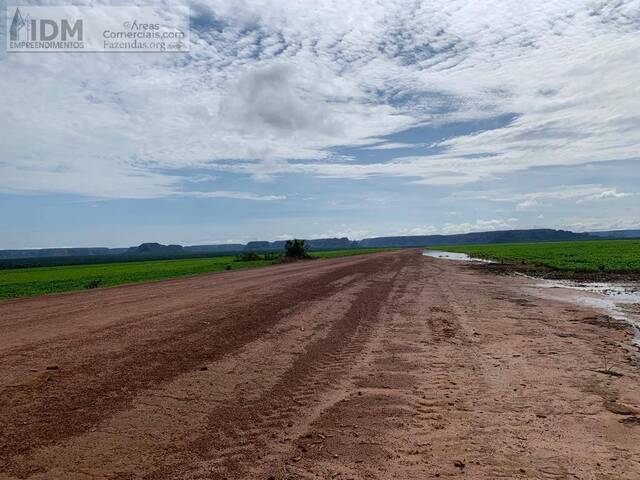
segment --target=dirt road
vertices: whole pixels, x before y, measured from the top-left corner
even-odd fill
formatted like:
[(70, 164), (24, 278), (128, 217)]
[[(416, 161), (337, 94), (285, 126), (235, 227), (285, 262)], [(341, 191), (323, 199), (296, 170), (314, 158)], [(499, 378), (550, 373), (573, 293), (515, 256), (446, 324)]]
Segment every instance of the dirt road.
[[(640, 411), (639, 367), (631, 352), (619, 346), (628, 341), (628, 329), (588, 309), (525, 295), (517, 279), (490, 275), (458, 263), (426, 258), (416, 251), (402, 251), (202, 276), (193, 278), (0, 303), (0, 479), (318, 479), (422, 479), (433, 478), (640, 479)], [(606, 360), (621, 377), (600, 373)]]

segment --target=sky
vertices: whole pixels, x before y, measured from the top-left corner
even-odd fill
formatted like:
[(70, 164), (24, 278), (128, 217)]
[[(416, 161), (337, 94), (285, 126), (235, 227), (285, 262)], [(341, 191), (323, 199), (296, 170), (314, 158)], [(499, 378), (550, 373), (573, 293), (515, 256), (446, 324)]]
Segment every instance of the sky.
[[(196, 0), (182, 4), (191, 9), (188, 53), (6, 53), (6, 21), (3, 7), (0, 79), (0, 248), (33, 248), (67, 246), (127, 246), (152, 241), (186, 245), (343, 236), (358, 239), (375, 236), (447, 233), (545, 227), (580, 231), (640, 228), (640, 0), (364, 1)], [(126, 5), (153, 5), (161, 12), (177, 2), (129, 1)], [(125, 5), (121, 2), (75, 1), (77, 5)], [(12, 4), (53, 5), (57, 2), (22, 2)]]

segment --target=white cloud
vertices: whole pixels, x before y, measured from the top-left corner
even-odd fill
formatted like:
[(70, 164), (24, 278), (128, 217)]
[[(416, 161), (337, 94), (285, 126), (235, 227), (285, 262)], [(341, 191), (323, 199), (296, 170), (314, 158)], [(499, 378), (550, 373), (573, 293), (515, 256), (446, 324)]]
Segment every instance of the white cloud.
[(417, 144), (397, 142), (385, 142), (387, 143), (382, 143), (372, 146), (364, 147), (364, 149), (371, 150), (388, 150), (410, 148), (416, 148), (425, 146), (425, 144)]
[(286, 196), (280, 195), (260, 195), (248, 192), (226, 191), (207, 191), (205, 192), (184, 192), (180, 193), (180, 196), (202, 198), (230, 198), (243, 200), (266, 201), (286, 200)]
[(640, 217), (631, 218), (620, 216), (610, 216), (594, 217), (589, 216), (578, 218), (568, 219), (563, 228), (568, 228), (574, 231), (602, 231), (613, 230), (636, 229), (640, 229)]
[(521, 210), (533, 208), (539, 206), (538, 200), (530, 198), (527, 198), (517, 204), (517, 208)]
[(519, 220), (516, 218), (509, 218), (507, 219), (479, 219), (474, 222), (452, 223), (446, 223), (442, 225), (425, 225), (400, 231), (397, 235), (428, 235), (441, 234), (446, 235), (473, 232), (490, 231), (514, 229)]
[(507, 189), (476, 191), (453, 192), (448, 198), (452, 200), (487, 200), (492, 202), (513, 203), (517, 210), (528, 210), (554, 206), (559, 202), (577, 205), (589, 203), (594, 204), (611, 200), (624, 199), (638, 194), (634, 192), (625, 192), (619, 191), (618, 187), (595, 184), (584, 184), (580, 185), (563, 185), (539, 191), (528, 192), (524, 191), (514, 192)]
[[(0, 71), (3, 82), (0, 103), (6, 125), (0, 133), (0, 192), (61, 192), (110, 198), (171, 196), (184, 193), (184, 177), (171, 174), (175, 170), (193, 169), (246, 174), (261, 182), (283, 173), (327, 177), (403, 177), (418, 184), (447, 186), (498, 178), (506, 173), (536, 167), (638, 158), (640, 135), (638, 65), (640, 61), (640, 1), (502, 2), (433, 1), (429, 3), (368, 1), (283, 2), (276, 0), (249, 2), (215, 0), (194, 3), (197, 28), (193, 31), (190, 55), (99, 55), (93, 54), (49, 55), (3, 54)], [(360, 164), (335, 160), (331, 148), (343, 145), (371, 145), (387, 135), (415, 125), (442, 125), (452, 121), (487, 118), (508, 112), (518, 114), (511, 124), (492, 130), (451, 138), (440, 143), (445, 150), (437, 155), (400, 157), (388, 162)], [(373, 149), (397, 149), (403, 142), (385, 142)]]
[(515, 202), (518, 209), (522, 210), (545, 206), (550, 206), (548, 202), (559, 201), (571, 201), (578, 204), (613, 199), (625, 198), (632, 195), (631, 193), (621, 192), (615, 187), (608, 187), (600, 185), (572, 185), (570, 186), (563, 186), (544, 191), (513, 195), (499, 196), (491, 198), (493, 201), (504, 202)]
[(310, 234), (308, 238), (340, 238), (347, 237), (352, 240), (357, 239), (363, 239), (373, 234), (370, 230), (361, 228), (353, 228), (352, 226), (345, 224), (339, 224), (333, 228), (315, 232)]

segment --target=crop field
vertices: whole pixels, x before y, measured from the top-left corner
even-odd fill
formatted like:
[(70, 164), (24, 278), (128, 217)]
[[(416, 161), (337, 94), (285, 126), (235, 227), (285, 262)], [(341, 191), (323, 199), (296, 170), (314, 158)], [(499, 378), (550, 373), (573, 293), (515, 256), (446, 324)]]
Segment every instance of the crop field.
[[(25, 297), (133, 283), (174, 278), (221, 271), (261, 267), (273, 264), (272, 260), (237, 261), (234, 256), (215, 256), (217, 257), (179, 259), (81, 265), (72, 265), (48, 267), (5, 269), (0, 270), (0, 299)], [(371, 248), (311, 252), (311, 256), (319, 258), (330, 258), (380, 252), (388, 249)]]
[(469, 254), (473, 257), (507, 262), (524, 263), (565, 271), (582, 272), (640, 273), (640, 240), (597, 240), (595, 241), (565, 242), (533, 243), (503, 244), (453, 246), (437, 246), (432, 249)]

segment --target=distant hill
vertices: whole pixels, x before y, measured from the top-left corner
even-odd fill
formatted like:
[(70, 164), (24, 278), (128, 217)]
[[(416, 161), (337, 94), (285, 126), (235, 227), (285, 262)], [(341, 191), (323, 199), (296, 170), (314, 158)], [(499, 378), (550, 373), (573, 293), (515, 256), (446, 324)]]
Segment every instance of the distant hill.
[[(60, 248), (38, 249), (12, 250), (0, 250), (0, 259), (38, 258), (47, 257), (63, 257), (78, 256), (101, 255), (109, 254), (112, 249), (97, 247), (95, 248)], [(122, 253), (128, 249), (117, 249)]]
[(73, 257), (105, 256), (118, 255), (143, 255), (147, 256), (164, 255), (197, 254), (195, 253), (235, 253), (243, 251), (245, 245), (241, 244), (200, 245), (183, 247), (179, 245), (165, 245), (154, 242), (148, 242), (135, 247), (123, 248), (107, 248), (103, 247), (87, 248), (61, 248), (10, 250), (0, 250), (0, 260), (15, 259)]
[(608, 231), (590, 232), (590, 234), (598, 237), (609, 238), (621, 239), (632, 238), (640, 238), (640, 230), (619, 230), (615, 231)]
[(383, 237), (364, 239), (357, 243), (362, 247), (413, 247), (445, 245), (504, 243), (538, 242), (583, 240), (594, 239), (591, 235), (584, 233), (576, 233), (562, 230), (542, 229), (532, 229), (530, 230), (513, 230), (469, 233), (465, 234)]
[[(579, 233), (564, 230), (542, 229), (531, 229), (527, 230), (511, 230), (445, 235), (396, 236), (367, 238), (359, 241), (353, 241), (346, 237), (315, 239), (306, 240), (310, 250), (325, 250), (373, 247), (416, 247), (443, 245), (532, 242), (569, 241), (608, 238), (640, 238), (640, 230), (631, 230)], [(191, 256), (199, 254), (231, 254), (252, 251), (259, 252), (284, 250), (285, 241), (253, 241), (246, 244), (220, 244), (187, 246), (175, 245), (167, 245), (151, 242), (128, 248), (60, 248), (13, 250), (0, 250), (0, 260), (55, 258), (62, 257), (89, 257), (94, 256), (102, 258), (123, 255), (129, 260), (137, 256), (148, 258)]]
[(178, 254), (183, 252), (183, 247), (180, 245), (164, 245), (153, 242), (148, 243), (144, 243), (136, 247), (132, 247), (128, 249), (127, 254)]
[(185, 252), (194, 253), (232, 253), (241, 252), (245, 248), (245, 244), (214, 244), (210, 245), (203, 245), (187, 246), (183, 247)]
[[(356, 248), (359, 246), (359, 242), (350, 240), (346, 237), (340, 238), (312, 239), (306, 241), (309, 250), (328, 250), (352, 248)], [(273, 242), (261, 241), (254, 241), (249, 243), (244, 247), (244, 251), (279, 251), (284, 250), (285, 241), (277, 241)]]

